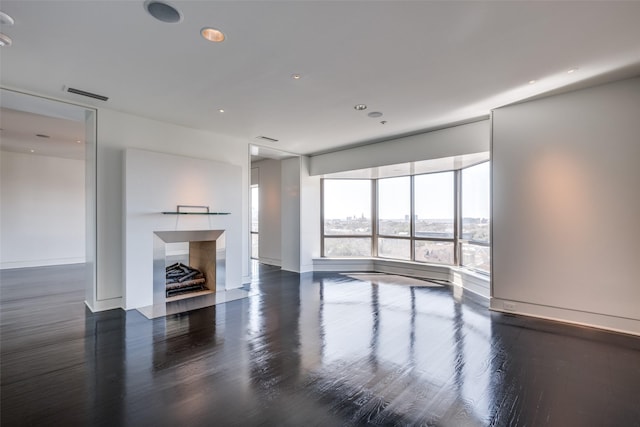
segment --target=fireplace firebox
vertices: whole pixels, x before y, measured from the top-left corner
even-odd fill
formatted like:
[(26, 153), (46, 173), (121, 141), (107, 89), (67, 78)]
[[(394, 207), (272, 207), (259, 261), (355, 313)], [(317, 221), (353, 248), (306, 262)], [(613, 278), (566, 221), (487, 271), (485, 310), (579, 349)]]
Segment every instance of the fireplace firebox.
[[(225, 288), (225, 269), (226, 247), (224, 230), (195, 230), (191, 231), (154, 231), (153, 291), (154, 295), (154, 304), (159, 304), (182, 298), (212, 293)], [(188, 261), (184, 262), (170, 263), (167, 259), (167, 245), (175, 243), (184, 243), (188, 241)]]

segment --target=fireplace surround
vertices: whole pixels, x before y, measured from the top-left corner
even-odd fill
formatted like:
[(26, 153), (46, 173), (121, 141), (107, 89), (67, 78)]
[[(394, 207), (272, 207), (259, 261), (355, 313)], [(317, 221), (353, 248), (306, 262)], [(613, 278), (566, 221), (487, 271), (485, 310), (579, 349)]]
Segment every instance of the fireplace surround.
[[(210, 293), (225, 289), (226, 242), (225, 235), (225, 230), (193, 230), (189, 231), (154, 231), (153, 260), (153, 301), (154, 305), (162, 304), (173, 299), (166, 297), (166, 282), (167, 244), (189, 242), (188, 265), (204, 273), (206, 281), (204, 285)], [(191, 295), (187, 294), (176, 298), (182, 299)], [(203, 295), (201, 291), (193, 295), (196, 296)]]

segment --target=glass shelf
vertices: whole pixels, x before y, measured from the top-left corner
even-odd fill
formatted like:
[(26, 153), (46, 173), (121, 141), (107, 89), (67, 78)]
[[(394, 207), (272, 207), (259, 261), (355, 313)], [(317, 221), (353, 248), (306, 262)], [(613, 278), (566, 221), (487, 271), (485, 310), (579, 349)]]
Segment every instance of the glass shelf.
[[(160, 213), (168, 215), (229, 215), (231, 212), (210, 212), (209, 206), (199, 205), (177, 205), (176, 211), (164, 211)], [(203, 211), (184, 211), (183, 208), (196, 209), (203, 209)]]
[(170, 211), (165, 211), (160, 213), (167, 215), (229, 215), (232, 213), (228, 212), (190, 212)]

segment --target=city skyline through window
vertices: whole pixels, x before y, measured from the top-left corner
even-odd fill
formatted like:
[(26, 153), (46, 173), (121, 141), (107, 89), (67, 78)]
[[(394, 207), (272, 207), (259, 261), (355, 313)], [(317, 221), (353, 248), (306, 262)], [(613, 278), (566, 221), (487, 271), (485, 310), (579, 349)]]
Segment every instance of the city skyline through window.
[[(489, 232), (490, 206), (489, 161), (459, 170), (374, 179), (323, 179), (323, 257), (377, 257), (452, 265), (462, 265), (481, 272), (489, 273)], [(459, 215), (456, 214), (456, 199), (460, 200)]]

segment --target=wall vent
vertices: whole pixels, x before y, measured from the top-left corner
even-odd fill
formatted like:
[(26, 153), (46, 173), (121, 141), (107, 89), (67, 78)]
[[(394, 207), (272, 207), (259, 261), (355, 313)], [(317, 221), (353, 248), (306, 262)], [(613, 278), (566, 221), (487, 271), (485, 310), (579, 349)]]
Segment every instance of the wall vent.
[(267, 141), (273, 142), (277, 142), (280, 140), (272, 138), (265, 136), (257, 136), (256, 139), (261, 139)]
[(101, 95), (89, 92), (74, 88), (68, 87), (67, 92), (87, 97), (103, 101), (107, 101), (109, 98), (106, 96)]

